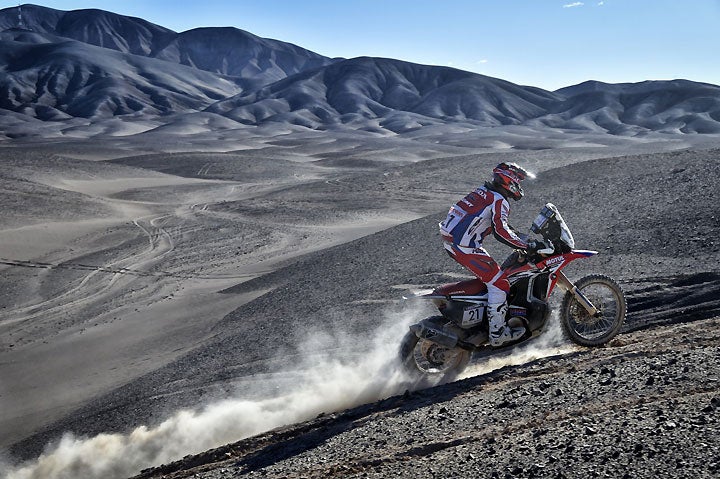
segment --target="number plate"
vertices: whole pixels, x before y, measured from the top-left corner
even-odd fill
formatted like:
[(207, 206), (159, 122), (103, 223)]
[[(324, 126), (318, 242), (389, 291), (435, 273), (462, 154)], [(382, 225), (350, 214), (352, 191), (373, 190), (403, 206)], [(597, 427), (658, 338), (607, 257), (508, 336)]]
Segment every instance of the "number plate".
[(461, 325), (463, 327), (471, 326), (480, 323), (482, 320), (484, 315), (485, 305), (478, 305), (463, 309), (463, 315)]

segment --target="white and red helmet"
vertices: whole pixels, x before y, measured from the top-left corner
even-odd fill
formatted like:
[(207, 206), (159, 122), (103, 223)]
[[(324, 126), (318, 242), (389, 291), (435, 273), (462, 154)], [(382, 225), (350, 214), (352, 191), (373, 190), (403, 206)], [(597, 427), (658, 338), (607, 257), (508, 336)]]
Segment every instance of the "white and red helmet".
[(516, 164), (502, 162), (493, 169), (493, 185), (504, 190), (509, 197), (517, 201), (524, 196), (524, 191), (519, 183), (527, 178), (534, 178), (534, 175)]

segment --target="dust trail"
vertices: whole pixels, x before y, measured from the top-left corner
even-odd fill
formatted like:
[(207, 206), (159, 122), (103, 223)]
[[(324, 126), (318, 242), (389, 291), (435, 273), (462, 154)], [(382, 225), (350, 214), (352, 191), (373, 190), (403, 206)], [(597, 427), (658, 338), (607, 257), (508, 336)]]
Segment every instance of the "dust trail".
[(520, 365), (544, 357), (569, 353), (578, 349), (579, 347), (571, 343), (564, 337), (557, 311), (553, 310), (547, 324), (546, 328), (540, 336), (530, 341), (526, 345), (516, 347), (503, 354), (498, 354), (482, 360), (466, 369), (459, 378), (465, 378), (487, 373), (505, 366)]
[(278, 384), (274, 388), (264, 380), (264, 390), (284, 391), (255, 399), (230, 399), (210, 405), (199, 411), (180, 411), (156, 427), (141, 426), (128, 434), (102, 434), (88, 438), (78, 438), (68, 433), (56, 444), (49, 448), (35, 461), (10, 469), (4, 477), (8, 479), (63, 479), (126, 478), (136, 474), (145, 468), (179, 459), (186, 455), (197, 453), (277, 427), (310, 419), (320, 414), (346, 409), (403, 392), (410, 385), (397, 366), (397, 347), (410, 322), (418, 317), (411, 311), (393, 315), (379, 327), (374, 337), (364, 340), (366, 347), (359, 351), (359, 338), (316, 333), (297, 350), (313, 352), (305, 356), (307, 364), (294, 372), (283, 372), (275, 378), (271, 375), (267, 380)]
[[(364, 343), (353, 336), (316, 332), (298, 348), (303, 362), (294, 372), (283, 371), (262, 381), (263, 392), (245, 390), (242, 394), (255, 399), (230, 399), (212, 404), (198, 411), (179, 411), (156, 427), (141, 426), (128, 434), (102, 434), (89, 438), (78, 438), (68, 433), (56, 444), (50, 447), (35, 461), (8, 470), (5, 479), (63, 479), (126, 478), (139, 473), (142, 469), (171, 461), (245, 438), (280, 426), (305, 421), (323, 413), (338, 411), (401, 393), (414, 387), (399, 368), (396, 359), (398, 342), (411, 322), (421, 317), (417, 311), (406, 310), (391, 315), (367, 342), (367, 347), (359, 349)], [(540, 357), (569, 351), (569, 346), (563, 344), (558, 326), (548, 331), (529, 346), (513, 350), (507, 357), (484, 360), (468, 369), (462, 377), (468, 377), (507, 365), (518, 364)]]

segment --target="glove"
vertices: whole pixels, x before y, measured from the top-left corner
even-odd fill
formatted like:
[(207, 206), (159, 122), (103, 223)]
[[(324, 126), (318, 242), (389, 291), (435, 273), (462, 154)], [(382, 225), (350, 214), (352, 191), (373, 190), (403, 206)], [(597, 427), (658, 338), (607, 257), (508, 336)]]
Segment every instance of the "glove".
[(554, 247), (550, 241), (545, 242), (538, 240), (531, 240), (528, 244), (528, 254), (531, 255), (535, 254), (543, 256), (547, 256), (553, 254), (555, 250)]

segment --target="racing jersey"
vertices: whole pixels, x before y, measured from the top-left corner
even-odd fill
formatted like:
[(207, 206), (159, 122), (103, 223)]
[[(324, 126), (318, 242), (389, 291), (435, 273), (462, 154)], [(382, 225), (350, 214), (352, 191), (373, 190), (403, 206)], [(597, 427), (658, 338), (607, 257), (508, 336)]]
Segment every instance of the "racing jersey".
[(439, 224), (442, 236), (446, 242), (464, 249), (477, 249), (482, 248), (482, 243), (485, 237), (492, 231), (497, 240), (513, 248), (522, 249), (528, 249), (528, 243), (522, 239), (508, 226), (507, 219), (510, 207), (508, 202), (500, 193), (493, 191), (485, 186), (481, 186), (466, 196), (451, 207), (445, 220)]

